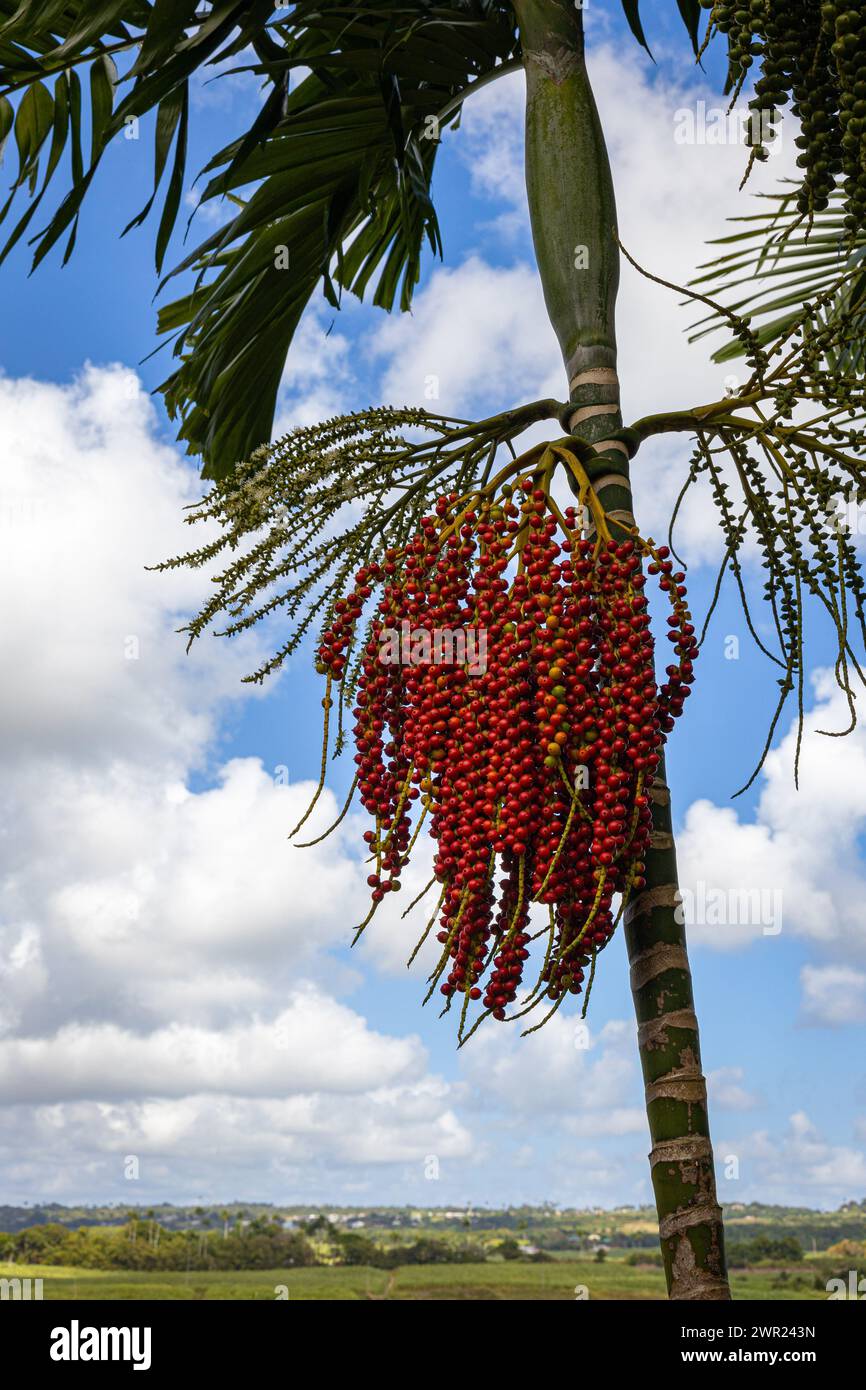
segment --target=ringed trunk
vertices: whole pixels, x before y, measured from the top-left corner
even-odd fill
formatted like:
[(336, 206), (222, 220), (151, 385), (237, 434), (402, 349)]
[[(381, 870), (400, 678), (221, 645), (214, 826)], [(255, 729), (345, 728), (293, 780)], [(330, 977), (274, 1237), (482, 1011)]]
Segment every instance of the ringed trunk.
[[(526, 179), (534, 245), (548, 314), (558, 339), (568, 377), (570, 406), (562, 421), (564, 428), (593, 446), (595, 455), (585, 467), (615, 533), (616, 522), (633, 523), (629, 467), (634, 442), (622, 428), (616, 360), (615, 306), (619, 275), (615, 197), (604, 137), (585, 66), (582, 12), (571, 0), (514, 0), (523, 46), (526, 81)], [(669, 792), (662, 759), (653, 788), (653, 833), (646, 871), (646, 887), (631, 900), (624, 918), (651, 1142), (650, 1162), (669, 1297), (679, 1300), (729, 1300), (721, 1209), (717, 1201), (706, 1092), (678, 886)]]

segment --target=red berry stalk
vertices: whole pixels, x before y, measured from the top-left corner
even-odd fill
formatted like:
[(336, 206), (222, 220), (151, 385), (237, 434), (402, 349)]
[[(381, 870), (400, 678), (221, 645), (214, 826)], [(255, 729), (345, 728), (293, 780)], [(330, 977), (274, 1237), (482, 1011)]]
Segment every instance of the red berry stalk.
[[(381, 565), (359, 569), (354, 590), (338, 603), (319, 649), (319, 669), (338, 685), (345, 680), (347, 656), (374, 585), (382, 589), (363, 648), (354, 715), (358, 789), (375, 827), (364, 834), (371, 856), (371, 910), (363, 929), (386, 894), (395, 892), (425, 816), (436, 847), (433, 881), (441, 890), (437, 909), (441, 958), (429, 980), (450, 1006), (459, 999), (461, 1041), (470, 1005), (480, 1003), (478, 1019), (518, 1017), (547, 999), (549, 1017), (568, 994), (577, 995), (618, 925), (630, 893), (645, 887), (644, 864), (651, 832), (650, 793), (661, 747), (689, 696), (697, 645), (681, 573), (675, 573), (667, 550), (637, 536), (614, 541), (585, 473), (571, 450), (555, 444), (528, 478), (516, 461), (517, 490), (501, 477), (473, 497), (442, 496), (403, 551), (388, 550)], [(657, 685), (645, 574), (655, 576), (672, 606), (668, 635), (677, 658)], [(561, 512), (549, 492), (553, 468), (561, 460), (578, 480), (581, 506)], [(519, 999), (533, 940), (544, 936), (535, 987)], [(535, 903), (546, 905), (549, 926), (533, 933), (530, 916)], [(584, 506), (589, 507), (597, 533), (584, 534)]]

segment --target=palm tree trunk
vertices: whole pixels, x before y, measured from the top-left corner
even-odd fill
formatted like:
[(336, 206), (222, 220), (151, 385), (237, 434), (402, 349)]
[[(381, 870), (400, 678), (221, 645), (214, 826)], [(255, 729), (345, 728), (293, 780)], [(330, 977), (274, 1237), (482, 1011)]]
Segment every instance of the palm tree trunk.
[[(585, 67), (581, 9), (571, 0), (513, 0), (522, 36), (527, 88), (526, 177), (534, 244), (548, 313), (558, 338), (568, 378), (570, 408), (562, 424), (594, 446), (596, 456), (586, 468), (612, 525), (633, 520), (628, 466), (633, 443), (622, 430), (616, 362), (615, 305), (619, 274), (615, 198), (604, 137)], [(647, 860), (646, 887), (628, 906), (625, 928), (652, 1147), (650, 1162), (669, 1297), (680, 1300), (729, 1300), (725, 1263), (722, 1218), (716, 1196), (714, 1167), (685, 934), (678, 908), (676, 859), (663, 760), (653, 789), (653, 838)]]

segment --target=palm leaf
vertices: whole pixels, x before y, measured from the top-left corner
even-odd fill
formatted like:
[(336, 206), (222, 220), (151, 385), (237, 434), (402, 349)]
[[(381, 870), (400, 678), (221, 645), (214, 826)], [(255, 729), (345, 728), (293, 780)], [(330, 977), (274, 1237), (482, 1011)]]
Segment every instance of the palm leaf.
[[(730, 219), (739, 229), (708, 244), (727, 249), (699, 268), (700, 274), (689, 284), (743, 317), (749, 317), (759, 343), (764, 347), (788, 333), (801, 314), (803, 304), (815, 299), (845, 277), (825, 317), (832, 322), (850, 318), (845, 347), (828, 366), (846, 374), (866, 374), (866, 228), (852, 239), (844, 224), (843, 190), (836, 190), (826, 211), (815, 214), (810, 226), (799, 214), (796, 203), (796, 184), (786, 180), (780, 192), (758, 195), (766, 206), (758, 213)], [(691, 326), (690, 342), (731, 328), (727, 316), (713, 311)], [(744, 355), (741, 341), (729, 338), (713, 352), (713, 360), (723, 364)], [(861, 264), (865, 274), (856, 274)]]
[[(441, 238), (430, 189), (438, 142), (435, 118), (447, 107), (443, 124), (455, 121), (467, 89), (513, 64), (520, 51), (513, 12), (503, 0), (367, 0), (364, 5), (302, 0), (286, 14), (269, 3), (222, 0), (205, 13), (177, 0), (118, 0), (100, 5), (0, 3), (0, 96), (24, 92), (15, 119), (20, 163), (5, 214), (20, 187), (37, 188), (39, 152), (54, 127), (57, 134), (40, 194), (44, 192), (67, 139), (80, 140), (70, 77), (82, 63), (91, 67), (92, 146), (86, 166), (73, 146), (72, 184), (34, 241), (37, 264), (66, 232), (71, 250), (79, 211), (105, 148), (130, 119), (156, 109), (154, 177), (150, 198), (125, 229), (141, 224), (157, 203), (173, 143), (174, 153), (155, 244), (160, 267), (179, 211), (185, 168), (188, 82), (203, 65), (223, 64), (233, 54), (264, 83), (263, 103), (251, 127), (209, 161), (203, 202), (220, 199), (239, 208), (227, 224), (201, 243), (172, 273), (193, 272), (194, 286), (159, 315), (159, 329), (176, 335), (177, 368), (163, 385), (168, 410), (180, 418), (180, 436), (204, 459), (206, 476), (222, 476), (270, 435), (277, 390), (292, 335), (319, 281), (335, 305), (342, 290), (368, 291), (383, 308), (408, 308), (420, 274), (423, 244), (441, 254)], [(106, 79), (112, 54), (128, 50), (134, 60), (115, 85)], [(1, 251), (0, 259), (26, 230), (35, 209), (30, 208)], [(7, 133), (10, 112), (0, 103), (0, 137)], [(307, 74), (290, 93), (291, 72), (301, 67)], [(53, 122), (58, 106), (66, 106), (69, 120)]]
[[(207, 9), (179, 0), (0, 0), (0, 141), (13, 132), (19, 161), (0, 223), (20, 195), (32, 200), (0, 248), (0, 261), (28, 232), (36, 266), (63, 237), (65, 260), (74, 248), (78, 217), (105, 150), (130, 122), (155, 112), (153, 190), (125, 232), (158, 213), (154, 255), (160, 271), (179, 212), (185, 180), (190, 80), (237, 54), (238, 69), (260, 77), (264, 95), (253, 123), (207, 163), (203, 201), (224, 200), (236, 215), (192, 251), (173, 272), (193, 275), (192, 287), (159, 314), (159, 331), (174, 334), (177, 366), (161, 388), (191, 453), (203, 455), (206, 477), (221, 477), (269, 436), (283, 364), (300, 317), (320, 281), (332, 305), (349, 290), (386, 309), (408, 309), (421, 271), (424, 245), (441, 255), (443, 245), (430, 188), (441, 129), (457, 121), (466, 94), (519, 64), (521, 44), (510, 0), (299, 0), (290, 7), (275, 7), (270, 0), (215, 0)], [(32, 221), (50, 184), (69, 179), (44, 226)], [(678, 9), (697, 47), (699, 0), (677, 0)], [(647, 46), (637, 0), (622, 0), (627, 21), (638, 40)], [(90, 158), (82, 153), (82, 76), (90, 105)], [(300, 68), (306, 74), (292, 92), (291, 77)]]
[(474, 83), (512, 61), (518, 46), (511, 16), (495, 5), (394, 4), (381, 0), (362, 7), (331, 3), (299, 6), (273, 31), (284, 47), (281, 57), (270, 52), (255, 68), (272, 81), (283, 81), (294, 67), (309, 71), (298, 87), (261, 112), (261, 138), (233, 142), (210, 160), (203, 201), (248, 195), (236, 215), (176, 268), (197, 274), (194, 292), (160, 313), (159, 329), (178, 333), (174, 349), (181, 364), (163, 385), (169, 410), (180, 418), (180, 437), (205, 458), (207, 477), (221, 477), (270, 434), (277, 390), (292, 335), (319, 280), (334, 306), (343, 288), (362, 295), (369, 289), (377, 306), (409, 308), (420, 275), (424, 243), (441, 255), (441, 237), (430, 190), (438, 142), (434, 118)]

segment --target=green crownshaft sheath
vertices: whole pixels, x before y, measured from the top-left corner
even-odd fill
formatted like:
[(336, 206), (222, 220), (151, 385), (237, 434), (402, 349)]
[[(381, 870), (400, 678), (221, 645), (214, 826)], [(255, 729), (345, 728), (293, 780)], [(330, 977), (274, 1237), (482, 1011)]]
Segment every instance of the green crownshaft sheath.
[[(615, 307), (619, 273), (615, 198), (604, 137), (585, 67), (581, 10), (570, 0), (513, 0), (522, 36), (527, 87), (526, 178), (534, 243), (548, 313), (559, 342), (568, 377), (571, 408), (563, 425), (597, 449), (589, 472), (612, 526), (632, 521), (628, 441), (623, 440), (616, 363)], [(646, 886), (627, 906), (625, 929), (652, 1147), (650, 1161), (669, 1296), (679, 1300), (729, 1300), (721, 1211), (717, 1201), (707, 1104), (684, 929), (677, 906), (677, 867), (663, 760), (653, 790), (653, 837), (647, 860)]]

